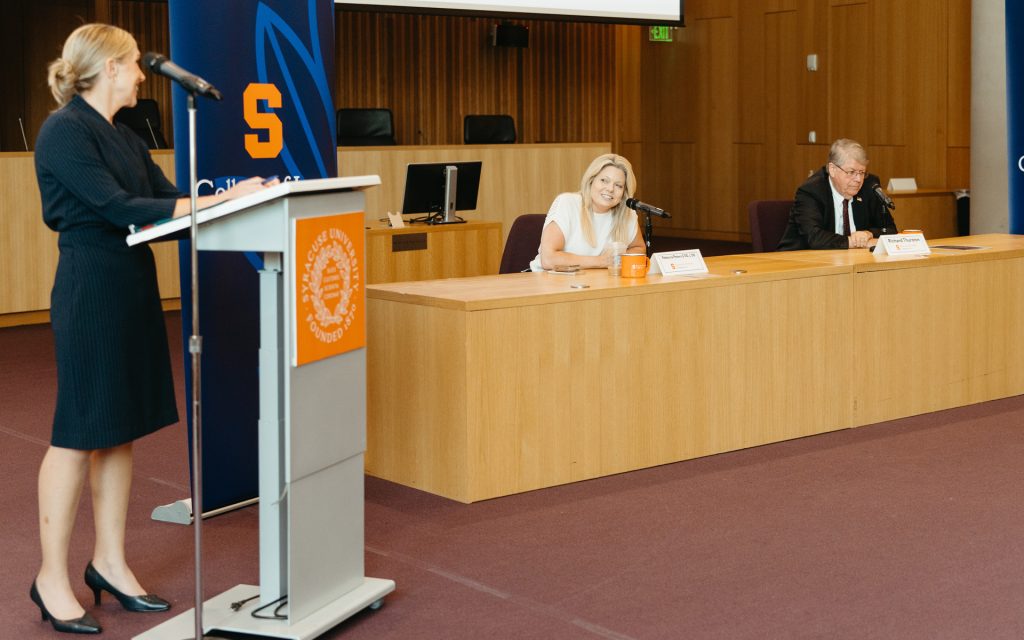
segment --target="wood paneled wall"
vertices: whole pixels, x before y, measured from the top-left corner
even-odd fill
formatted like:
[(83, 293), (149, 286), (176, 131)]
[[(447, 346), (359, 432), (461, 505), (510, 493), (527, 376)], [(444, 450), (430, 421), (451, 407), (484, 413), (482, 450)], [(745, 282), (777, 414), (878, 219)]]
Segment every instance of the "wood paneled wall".
[[(3, 18), (0, 22), (0, 58), (13, 62), (9, 71), (5, 68), (4, 81), (7, 88), (0, 103), (0, 151), (25, 151), (19, 120), (23, 123), (29, 149), (34, 149), (35, 138), (45, 118), (56, 105), (47, 86), (46, 76), (48, 63), (60, 56), (64, 40), (77, 26), (94, 21), (105, 21), (122, 27), (134, 35), (141, 51), (168, 51), (169, 37), (166, 1), (112, 0), (19, 0), (2, 4)], [(172, 139), (169, 82), (146, 82), (140, 88), (140, 97), (155, 98), (162, 104), (161, 113), (166, 137)]]
[[(913, 176), (921, 187), (969, 188), (970, 100), (970, 0), (686, 0), (686, 27), (675, 31), (674, 43), (653, 43), (632, 27), (620, 27), (616, 60), (620, 74), (629, 69), (642, 79), (639, 93), (621, 92), (619, 150), (640, 160), (641, 196), (675, 213), (671, 222), (656, 221), (662, 234), (733, 239), (749, 239), (746, 204), (753, 199), (792, 198), (796, 186), (826, 160), (829, 143), (840, 136), (856, 139), (869, 149), (870, 170), (883, 178)], [(806, 71), (807, 55), (818, 55), (818, 72)], [(810, 131), (816, 132), (816, 143), (807, 142)]]
[[(141, 53), (153, 51), (170, 55), (170, 37), (168, 24), (168, 5), (166, 0), (158, 2), (133, 0), (103, 0), (109, 7), (110, 17), (109, 22), (127, 30), (135, 36)], [(147, 73), (147, 81), (140, 86), (139, 97), (155, 99), (160, 105), (161, 121), (165, 138), (173, 147), (173, 116), (171, 108), (171, 82), (161, 78), (153, 79)]]
[(338, 10), (336, 20), (336, 48), (340, 62), (336, 86), (337, 107), (387, 107), (393, 110), (398, 145), (460, 144), (463, 139), (463, 117), (468, 114), (509, 114), (515, 118), (519, 142), (561, 142), (606, 141), (614, 138), (615, 80), (615, 26), (601, 24), (530, 21), (519, 22), (529, 28), (529, 48), (492, 47), (488, 41), (490, 29), (498, 19), (428, 16)]
[(46, 83), (46, 71), (48, 63), (60, 55), (64, 37), (81, 24), (94, 19), (92, 0), (44, 0), (37, 2), (13, 2), (3, 4), (3, 18), (0, 22), (0, 53), (4, 60), (14, 61), (10, 72), (4, 74), (5, 83), (11, 90), (5, 92), (0, 104), (0, 151), (25, 151), (19, 120), (23, 124), (29, 148), (34, 148), (35, 137), (43, 121), (55, 105)]
[[(660, 233), (730, 239), (749, 238), (746, 204), (754, 199), (791, 197), (798, 183), (824, 163), (830, 141), (838, 137), (853, 137), (868, 146), (871, 170), (884, 178), (914, 176), (922, 187), (968, 187), (970, 179), (970, 0), (686, 0), (686, 27), (675, 31), (674, 43), (649, 43), (644, 27), (562, 22), (516, 21), (530, 27), (530, 46), (524, 49), (490, 47), (487, 36), (496, 19), (341, 11), (336, 12), (337, 107), (386, 106), (394, 111), (398, 144), (425, 145), (460, 144), (463, 116), (470, 113), (509, 113), (515, 118), (522, 142), (612, 142), (613, 149), (631, 158), (641, 181), (638, 195), (675, 213), (672, 221), (656, 221)], [(17, 118), (24, 117), (30, 144), (51, 106), (42, 71), (73, 26), (102, 15), (135, 33), (142, 49), (167, 50), (167, 3), (154, 0), (41, 0), (5, 4), (5, 20), (0, 25), (0, 52), (15, 62), (12, 96), (0, 102), (0, 150), (22, 150)], [(171, 132), (168, 82), (148, 82), (142, 92), (161, 101), (165, 128)], [(806, 55), (818, 54), (818, 72), (806, 71)]]

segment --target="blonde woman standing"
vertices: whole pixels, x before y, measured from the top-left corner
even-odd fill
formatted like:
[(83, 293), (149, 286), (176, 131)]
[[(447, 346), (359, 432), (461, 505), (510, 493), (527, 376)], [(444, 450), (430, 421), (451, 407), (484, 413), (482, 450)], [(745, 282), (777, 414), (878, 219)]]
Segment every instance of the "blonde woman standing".
[[(39, 471), (39, 520), (42, 562), (29, 594), (32, 600), (57, 632), (98, 634), (102, 627), (77, 601), (68, 571), (68, 549), (80, 498), (88, 475), (94, 516), (95, 546), (83, 578), (98, 605), (102, 591), (110, 592), (128, 611), (166, 611), (170, 603), (147, 592), (129, 567), (125, 552), (125, 532), (132, 473), (132, 441), (178, 421), (164, 320), (160, 304), (152, 252), (147, 246), (128, 247), (125, 241), (129, 225), (143, 225), (189, 212), (189, 203), (152, 161), (144, 142), (128, 128), (112, 121), (119, 109), (136, 104), (138, 85), (144, 80), (137, 43), (129, 33), (110, 25), (90, 24), (76, 29), (65, 42), (61, 57), (49, 64), (49, 85), (59, 108), (44, 122), (37, 140), (35, 162), (45, 224), (57, 232), (60, 257), (50, 300), (57, 364), (57, 397), (51, 442)], [(264, 188), (255, 177), (222, 194), (200, 198), (201, 207)]]
[(577, 264), (581, 268), (605, 268), (611, 257), (610, 243), (616, 242), (627, 248), (626, 252), (644, 253), (645, 249), (635, 212), (626, 207), (625, 201), (636, 192), (636, 179), (631, 165), (627, 159), (615, 154), (604, 154), (594, 159), (582, 176), (579, 193), (562, 193), (555, 198), (545, 220), (538, 255), (531, 263), (531, 271), (541, 271)]

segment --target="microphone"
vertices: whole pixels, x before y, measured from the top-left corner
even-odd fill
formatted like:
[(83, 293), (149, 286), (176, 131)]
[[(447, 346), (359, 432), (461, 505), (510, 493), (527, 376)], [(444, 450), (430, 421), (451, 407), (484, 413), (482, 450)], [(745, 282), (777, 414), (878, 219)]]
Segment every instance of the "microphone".
[(25, 149), (26, 152), (30, 150), (28, 145), (24, 127), (23, 122), (21, 117), (19, 117), (18, 120)]
[(143, 66), (155, 73), (169, 78), (177, 82), (190, 93), (201, 95), (217, 100), (222, 100), (222, 94), (212, 85), (203, 79), (189, 72), (175, 64), (164, 55), (153, 52), (147, 52), (142, 59)]
[(160, 149), (159, 144), (156, 138), (150, 119), (146, 116), (145, 121), (153, 142), (153, 149)]
[(879, 184), (876, 183), (872, 188), (874, 192), (878, 197), (886, 208), (891, 209), (889, 210), (895, 209), (895, 204), (893, 201), (886, 193)]
[(883, 225), (879, 231), (880, 235), (896, 232), (896, 224), (891, 212), (895, 208), (895, 204), (882, 188), (878, 182), (874, 182), (870, 187), (875, 194), (884, 205), (883, 214)]
[(634, 198), (628, 198), (625, 202), (627, 207), (636, 211), (642, 211), (648, 214), (668, 219), (672, 217), (671, 214), (661, 209), (642, 202)]

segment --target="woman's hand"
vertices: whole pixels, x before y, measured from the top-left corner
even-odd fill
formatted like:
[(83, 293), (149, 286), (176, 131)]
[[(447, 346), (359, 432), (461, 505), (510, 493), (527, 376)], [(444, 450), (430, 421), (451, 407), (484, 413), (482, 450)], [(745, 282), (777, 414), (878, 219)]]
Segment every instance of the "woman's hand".
[[(248, 195), (279, 184), (280, 180), (275, 177), (269, 181), (265, 181), (261, 176), (256, 176), (237, 182), (231, 188), (213, 195), (197, 197), (197, 209), (201, 210), (231, 199)], [(178, 217), (189, 214), (191, 208), (190, 199), (186, 197), (176, 201), (173, 217)]]
[(276, 185), (281, 181), (276, 177), (266, 183), (263, 177), (255, 176), (245, 180), (237, 182), (229, 189), (223, 193), (225, 200), (228, 200), (250, 194)]

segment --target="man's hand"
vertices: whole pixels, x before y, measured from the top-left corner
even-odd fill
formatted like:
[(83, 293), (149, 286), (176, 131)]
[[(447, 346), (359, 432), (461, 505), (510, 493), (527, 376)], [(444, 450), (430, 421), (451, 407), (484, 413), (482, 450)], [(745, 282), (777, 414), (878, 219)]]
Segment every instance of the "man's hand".
[(873, 234), (869, 231), (854, 231), (848, 238), (849, 248), (864, 248), (869, 246), (869, 242), (873, 239)]

